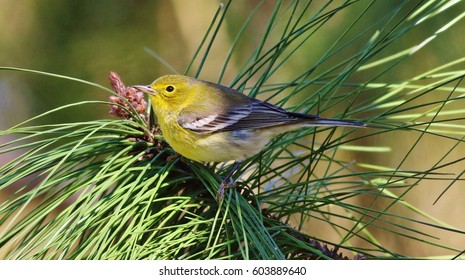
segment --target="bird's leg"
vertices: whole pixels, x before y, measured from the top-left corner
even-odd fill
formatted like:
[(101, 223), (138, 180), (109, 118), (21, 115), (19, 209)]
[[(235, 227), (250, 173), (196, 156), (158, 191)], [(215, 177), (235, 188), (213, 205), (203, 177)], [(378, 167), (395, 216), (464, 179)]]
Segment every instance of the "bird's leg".
[(221, 201), (223, 198), (225, 189), (230, 187), (231, 185), (228, 181), (230, 180), (234, 172), (237, 170), (241, 163), (241, 161), (236, 161), (235, 165), (233, 167), (226, 177), (223, 180), (219, 188), (216, 196), (219, 201)]

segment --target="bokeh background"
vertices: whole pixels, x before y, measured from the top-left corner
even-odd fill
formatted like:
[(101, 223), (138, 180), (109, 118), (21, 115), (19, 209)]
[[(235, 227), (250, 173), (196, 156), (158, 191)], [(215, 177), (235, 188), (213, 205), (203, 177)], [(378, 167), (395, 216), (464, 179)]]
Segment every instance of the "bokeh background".
[[(212, 0), (131, 1), (115, 0), (80, 1), (42, 0), (1, 0), (0, 5), (0, 66), (7, 66), (39, 70), (87, 80), (109, 87), (107, 76), (110, 70), (119, 73), (126, 84), (147, 84), (160, 75), (176, 72), (183, 73), (199, 45), (221, 2)], [(109, 93), (100, 89), (67, 80), (13, 71), (0, 71), (0, 129), (4, 129), (52, 108), (84, 100), (107, 100)], [(465, 53), (464, 35), (465, 24), (456, 24), (394, 71), (387, 72), (382, 78), (384, 82), (401, 81), (453, 60), (463, 57)], [(457, 182), (437, 204), (433, 205), (435, 199), (448, 184), (439, 180), (427, 183), (409, 193), (405, 199), (424, 211), (459, 229), (465, 229), (465, 207), (463, 201), (465, 194), (462, 183)], [(220, 69), (238, 29), (260, 1), (239, 0), (233, 2), (201, 74), (202, 79), (216, 81)], [(367, 1), (362, 1), (326, 22), (326, 31), (318, 39), (310, 42), (305, 58), (291, 61), (275, 80), (286, 79), (303, 68), (311, 66), (353, 19), (358, 9), (362, 9)], [(375, 155), (357, 155), (360, 160), (387, 166), (397, 166), (418, 136), (403, 131), (363, 140), (365, 144), (390, 146), (394, 152)], [(225, 74), (223, 84), (231, 82), (246, 56), (257, 44), (266, 26), (268, 18), (274, 7), (276, 1), (265, 1), (244, 37)], [(452, 18), (465, 10), (465, 4), (459, 3), (454, 8), (407, 35), (393, 46), (392, 52), (404, 49), (422, 41)], [(431, 161), (444, 154), (454, 142), (439, 143), (435, 141), (423, 141), (403, 165), (406, 169), (425, 169), (431, 166)], [(412, 256), (425, 256), (440, 255), (444, 253), (441, 249), (391, 235), (379, 236), (380, 242), (397, 252)], [(42, 122), (62, 122), (109, 118), (108, 112), (88, 106), (88, 111), (83, 110), (62, 112)], [(386, 10), (406, 1), (377, 1), (363, 19), (366, 23), (375, 21), (385, 14)], [(465, 248), (464, 235), (447, 233), (428, 227), (428, 232), (454, 247)], [(312, 224), (306, 229), (311, 235), (324, 236), (330, 234), (323, 225)], [(465, 164), (459, 162), (446, 171), (457, 174), (465, 170)], [(450, 158), (463, 158), (465, 150), (455, 149)], [(174, 69), (169, 68), (154, 57), (153, 50)], [(402, 207), (393, 207), (392, 213), (402, 213)], [(407, 5), (416, 6), (420, 1), (407, 1)], [(8, 160), (7, 156), (0, 155), (0, 163)], [(363, 73), (356, 78), (363, 81)]]

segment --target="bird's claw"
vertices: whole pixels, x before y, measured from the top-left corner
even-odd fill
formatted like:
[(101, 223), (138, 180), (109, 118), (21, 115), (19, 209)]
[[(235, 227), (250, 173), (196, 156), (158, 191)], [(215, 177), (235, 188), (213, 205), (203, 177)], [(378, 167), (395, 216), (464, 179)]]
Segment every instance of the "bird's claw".
[(216, 195), (217, 200), (220, 201), (223, 199), (225, 190), (236, 186), (235, 182), (229, 183), (227, 183), (224, 181), (221, 183)]

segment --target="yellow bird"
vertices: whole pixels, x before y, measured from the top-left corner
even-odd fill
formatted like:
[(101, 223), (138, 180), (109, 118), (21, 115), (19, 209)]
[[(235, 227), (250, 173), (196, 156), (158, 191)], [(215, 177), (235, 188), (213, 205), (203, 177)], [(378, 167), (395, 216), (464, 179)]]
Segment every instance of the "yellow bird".
[(132, 86), (137, 90), (148, 94), (164, 138), (175, 151), (185, 157), (198, 162), (220, 162), (235, 160), (237, 164), (221, 184), (218, 195), (221, 199), (227, 182), (238, 167), (240, 162), (260, 152), (275, 135), (304, 127), (319, 126), (338, 126), (365, 127), (363, 123), (356, 121), (321, 118), (314, 115), (290, 112), (282, 108), (269, 103), (252, 98), (238, 91), (225, 86), (180, 75), (167, 75), (159, 78), (147, 86)]

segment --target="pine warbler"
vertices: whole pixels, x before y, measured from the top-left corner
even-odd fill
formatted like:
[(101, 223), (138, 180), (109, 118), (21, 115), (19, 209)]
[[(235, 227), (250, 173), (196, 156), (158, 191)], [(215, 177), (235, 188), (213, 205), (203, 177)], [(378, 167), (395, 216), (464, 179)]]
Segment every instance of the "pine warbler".
[[(365, 127), (363, 123), (355, 121), (328, 119), (312, 115), (290, 112), (269, 103), (252, 98), (236, 90), (217, 84), (179, 75), (167, 75), (159, 78), (147, 86), (132, 86), (138, 90), (148, 94), (159, 123), (164, 138), (173, 149), (184, 157), (200, 162), (222, 162), (232, 160), (239, 162), (260, 152), (273, 137), (284, 132), (306, 127), (317, 126), (340, 126)], [(219, 194), (221, 198), (226, 182), (239, 165), (236, 165), (220, 186)]]

